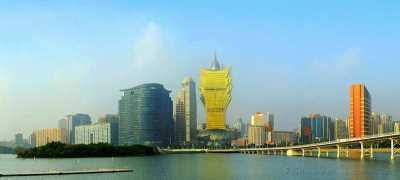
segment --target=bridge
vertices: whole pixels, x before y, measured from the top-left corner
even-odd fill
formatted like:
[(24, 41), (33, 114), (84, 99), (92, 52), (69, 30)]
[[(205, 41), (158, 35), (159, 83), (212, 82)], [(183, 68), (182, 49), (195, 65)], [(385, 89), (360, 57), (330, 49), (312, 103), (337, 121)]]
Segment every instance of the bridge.
[(231, 153), (254, 154), (283, 155), (292, 156), (312, 156), (315, 151), (317, 157), (321, 157), (322, 153), (325, 153), (327, 158), (329, 156), (329, 152), (333, 150), (336, 154), (336, 157), (339, 158), (343, 155), (348, 158), (350, 153), (350, 147), (353, 145), (359, 145), (360, 155), (360, 159), (364, 159), (365, 155), (369, 155), (370, 159), (374, 157), (374, 146), (379, 142), (386, 140), (390, 140), (391, 144), (390, 151), (390, 159), (394, 161), (396, 153), (400, 155), (400, 149), (395, 149), (395, 144), (400, 142), (400, 133), (387, 133), (385, 134), (366, 136), (359, 138), (338, 139), (338, 140), (310, 144), (280, 147), (247, 148), (235, 149), (169, 149), (160, 149), (160, 152), (165, 153)]
[(400, 152), (400, 150), (395, 149), (395, 143), (400, 140), (400, 133), (387, 133), (385, 134), (366, 136), (359, 138), (337, 139), (337, 140), (318, 143), (309, 144), (292, 146), (282, 147), (260, 148), (245, 148), (239, 149), (240, 153), (249, 154), (272, 154), (277, 155), (300, 156), (306, 156), (307, 152), (311, 153), (311, 156), (313, 156), (313, 152), (317, 150), (317, 157), (321, 157), (321, 152), (325, 152), (327, 157), (329, 156), (329, 152), (332, 148), (336, 149), (336, 154), (337, 158), (340, 158), (341, 154), (345, 153), (347, 158), (349, 155), (349, 147), (352, 145), (360, 144), (360, 159), (364, 159), (365, 155), (369, 155), (373, 159), (374, 150), (374, 146), (377, 142), (385, 140), (390, 140), (391, 144), (390, 151), (390, 159), (393, 160), (395, 159), (395, 154)]

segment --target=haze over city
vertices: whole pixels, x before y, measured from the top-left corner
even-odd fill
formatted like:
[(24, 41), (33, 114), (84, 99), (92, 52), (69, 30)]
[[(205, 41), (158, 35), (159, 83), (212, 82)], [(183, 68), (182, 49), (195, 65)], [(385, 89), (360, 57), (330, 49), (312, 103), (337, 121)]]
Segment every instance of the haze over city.
[[(241, 116), (246, 122), (257, 111), (275, 113), (277, 129), (290, 130), (298, 126), (300, 118), (311, 113), (320, 113), (335, 117), (347, 118), (349, 106), (349, 86), (354, 83), (364, 83), (372, 94), (372, 111), (390, 113), (395, 120), (399, 120), (400, 97), (395, 95), (400, 89), (397, 70), (400, 65), (398, 47), (400, 25), (398, 21), (400, 14), (398, 10), (400, 3), (396, 1), (388, 1), (384, 3), (359, 1), (351, 2), (344, 1), (326, 2), (311, 1), (301, 2), (279, 2), (235, 3), (230, 1), (210, 2), (160, 2), (151, 4), (125, 1), (101, 2), (80, 1), (47, 3), (33, 1), (28, 2), (0, 2), (0, 140), (11, 140), (16, 132), (23, 132), (26, 136), (36, 128), (56, 126), (58, 120), (68, 114), (89, 113), (94, 121), (102, 115), (118, 112), (118, 101), (121, 96), (120, 90), (148, 82), (160, 82), (175, 95), (184, 77), (192, 76), (197, 84), (200, 67), (208, 67), (216, 50), (218, 60), (226, 66), (232, 66), (233, 92), (227, 118), (228, 123)], [(198, 100), (199, 122), (204, 122), (203, 107)]]

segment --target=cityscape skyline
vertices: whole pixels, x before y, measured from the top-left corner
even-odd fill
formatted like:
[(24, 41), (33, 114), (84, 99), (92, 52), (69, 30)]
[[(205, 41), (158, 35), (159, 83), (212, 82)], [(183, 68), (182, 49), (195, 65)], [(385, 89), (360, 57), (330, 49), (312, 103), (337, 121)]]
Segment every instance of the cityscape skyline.
[[(246, 123), (254, 112), (271, 112), (275, 114), (277, 129), (290, 130), (298, 126), (300, 118), (310, 113), (318, 113), (334, 117), (348, 118), (348, 87), (354, 83), (363, 83), (367, 85), (373, 100), (373, 111), (392, 115), (395, 121), (400, 117), (397, 104), (400, 100), (398, 96), (393, 96), (400, 88), (396, 81), (396, 69), (399, 65), (396, 47), (399, 37), (396, 33), (400, 27), (395, 22), (398, 13), (389, 7), (397, 4), (387, 3), (374, 4), (375, 11), (368, 11), (368, 17), (364, 17), (366, 10), (362, 7), (353, 9), (353, 19), (337, 12), (317, 10), (313, 14), (319, 18), (321, 27), (317, 27), (308, 21), (315, 20), (312, 16), (302, 16), (304, 10), (294, 10), (303, 18), (276, 17), (276, 11), (256, 11), (259, 15), (247, 14), (245, 18), (239, 19), (233, 15), (226, 15), (222, 18), (199, 19), (197, 13), (212, 15), (217, 15), (220, 9), (246, 14), (246, 11), (235, 6), (218, 3), (210, 10), (197, 10), (186, 15), (196, 23), (185, 21), (165, 9), (158, 14), (160, 18), (155, 18), (139, 12), (132, 12), (135, 8), (128, 5), (119, 13), (107, 10), (106, 5), (117, 6), (113, 3), (100, 4), (97, 8), (83, 6), (81, 10), (72, 11), (79, 3), (56, 3), (47, 7), (36, 5), (32, 8), (22, 6), (17, 2), (10, 4), (1, 1), (0, 12), (3, 22), (0, 38), (7, 42), (7, 47), (0, 45), (2, 56), (0, 63), (0, 120), (0, 140), (11, 140), (16, 132), (22, 132), (25, 137), (35, 129), (57, 127), (57, 120), (68, 114), (82, 113), (89, 114), (95, 120), (106, 114), (116, 114), (120, 95), (118, 90), (148, 82), (159, 82), (175, 94), (179, 88), (181, 79), (186, 76), (192, 76), (197, 84), (199, 75), (198, 67), (207, 67), (212, 57), (211, 53), (216, 47), (220, 61), (233, 67), (232, 76), (234, 86), (232, 103), (227, 115), (227, 123), (232, 124), (234, 119), (241, 117)], [(106, 18), (90, 15), (100, 10), (112, 18), (106, 21), (109, 27), (105, 28), (101, 20)], [(198, 122), (204, 122), (204, 111), (198, 98)], [(48, 14), (52, 14), (62, 6), (67, 10), (56, 14), (63, 21), (57, 22)], [(28, 17), (39, 26), (33, 27), (24, 18)], [(74, 25), (81, 25), (83, 30), (77, 31), (73, 30)], [(271, 4), (271, 8), (279, 7), (282, 3)], [(336, 35), (329, 29), (333, 27), (340, 35)], [(59, 40), (60, 34), (70, 37)], [(163, 5), (159, 4), (154, 9), (163, 9)], [(260, 28), (245, 29), (245, 25)], [(177, 6), (175, 10), (183, 10), (183, 6)], [(252, 4), (243, 8), (255, 8)], [(304, 26), (297, 30), (299, 23)], [(369, 36), (368, 42), (362, 37)], [(236, 32), (226, 31), (235, 28)], [(85, 22), (92, 22), (85, 27)], [(191, 7), (196, 5), (184, 4)], [(234, 37), (245, 37), (240, 39)]]

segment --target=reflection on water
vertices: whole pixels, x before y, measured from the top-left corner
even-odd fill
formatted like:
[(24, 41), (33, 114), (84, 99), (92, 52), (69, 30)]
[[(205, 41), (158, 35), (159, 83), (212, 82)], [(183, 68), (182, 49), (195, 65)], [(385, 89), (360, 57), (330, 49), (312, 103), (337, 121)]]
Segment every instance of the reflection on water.
[[(1, 178), (1, 180), (19, 179), (40, 180), (38, 179), (48, 180), (52, 179), (71, 180), (81, 180), (85, 179), (102, 180), (110, 179), (117, 180), (146, 179), (163, 180), (184, 180), (188, 179), (195, 180), (211, 179), (226, 180), (239, 180), (243, 179), (247, 180), (284, 179), (322, 179), (326, 180), (333, 179), (350, 179), (354, 180), (365, 179), (400, 179), (400, 160), (394, 161), (387, 160), (388, 154), (377, 153), (375, 156), (377, 160), (349, 160), (330, 158), (295, 157), (256, 155), (232, 154), (190, 154), (168, 155), (145, 157), (115, 158), (92, 158), (70, 159), (17, 159), (13, 156), (0, 155), (0, 173), (15, 172), (40, 172), (52, 170), (72, 170), (106, 168), (129, 168), (134, 170), (134, 173), (109, 174), (81, 175), (42, 177)], [(331, 153), (333, 157), (335, 153)]]

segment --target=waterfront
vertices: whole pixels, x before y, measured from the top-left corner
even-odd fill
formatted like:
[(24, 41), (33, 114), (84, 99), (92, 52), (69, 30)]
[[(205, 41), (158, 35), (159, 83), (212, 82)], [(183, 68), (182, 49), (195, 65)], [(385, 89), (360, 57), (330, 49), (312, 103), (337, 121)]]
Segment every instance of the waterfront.
[(226, 180), (257, 179), (261, 180), (270, 179), (358, 179), (400, 179), (400, 160), (393, 161), (387, 160), (387, 154), (377, 153), (376, 160), (338, 160), (333, 158), (295, 157), (256, 155), (232, 154), (178, 154), (141, 157), (103, 158), (51, 159), (18, 159), (11, 155), (0, 155), (0, 169), (1, 173), (23, 172), (40, 172), (52, 170), (65, 170), (63, 171), (108, 168), (126, 168), (133, 169), (134, 173), (78, 175), (38, 177), (20, 177), (0, 178), (7, 180), (21, 179), (44, 180), (50, 179), (73, 180), (94, 179), (104, 180), (108, 179), (119, 180), (137, 179), (160, 180), (180, 180), (193, 179), (206, 180), (210, 179)]

